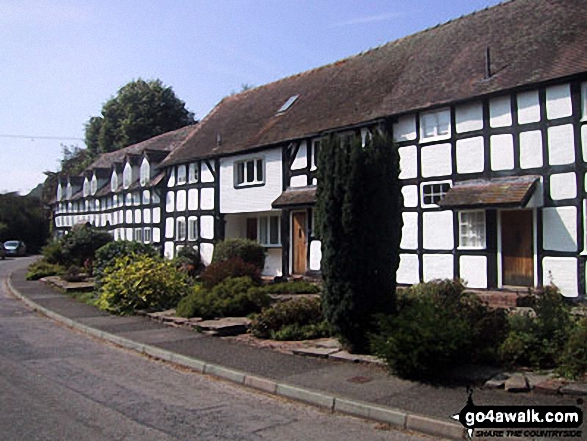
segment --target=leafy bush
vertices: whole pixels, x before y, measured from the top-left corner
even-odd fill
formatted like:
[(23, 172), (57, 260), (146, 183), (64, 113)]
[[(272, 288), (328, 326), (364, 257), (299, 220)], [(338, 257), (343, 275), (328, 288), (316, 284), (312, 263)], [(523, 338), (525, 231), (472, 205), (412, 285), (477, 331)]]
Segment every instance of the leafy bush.
[(479, 321), (480, 317), (491, 312), (472, 294), (464, 293), (464, 286), (460, 281), (442, 280), (418, 284), (404, 291), (398, 302), (399, 310), (396, 315), (379, 316), (379, 333), (371, 338), (374, 353), (385, 360), (391, 369), (398, 375), (405, 378), (432, 380), (446, 369), (473, 361), (482, 357), (492, 349), (495, 350), (496, 342), (486, 338), (500, 322), (505, 323), (503, 317), (497, 314), (489, 321)]
[(579, 379), (587, 373), (587, 317), (584, 317), (573, 330), (568, 341), (565, 346), (560, 359), (560, 364), (557, 370), (559, 374), (571, 379)]
[(157, 257), (159, 254), (157, 250), (151, 245), (133, 241), (122, 241), (112, 241), (99, 248), (95, 253), (94, 272), (96, 279), (97, 288), (100, 287), (102, 275), (106, 267), (113, 264), (115, 259), (121, 257), (126, 256), (126, 257), (143, 255), (144, 256)]
[(261, 280), (261, 276), (259, 268), (251, 263), (247, 263), (242, 259), (238, 257), (234, 257), (227, 260), (211, 263), (201, 275), (201, 279), (206, 289), (211, 289), (228, 278), (244, 277), (248, 277), (256, 284), (260, 284)]
[(75, 265), (82, 267), (88, 259), (94, 260), (96, 251), (100, 248), (113, 240), (112, 236), (108, 232), (89, 226), (85, 226), (80, 228), (75, 228), (68, 234), (60, 240), (62, 249), (63, 261), (62, 263), (66, 266)]
[(264, 309), (259, 315), (255, 317), (251, 324), (251, 330), (254, 335), (260, 338), (270, 338), (276, 340), (300, 340), (324, 337), (330, 335), (328, 324), (325, 321), (321, 311), (321, 304), (320, 299), (303, 297), (276, 304), (270, 308)]
[(65, 257), (63, 251), (63, 242), (59, 240), (55, 240), (50, 242), (42, 248), (41, 252), (43, 256), (43, 260), (50, 264), (56, 264), (60, 265), (65, 263)]
[(263, 287), (264, 291), (270, 294), (315, 294), (320, 292), (320, 288), (316, 285), (305, 281), (293, 281), (289, 282), (274, 283), (267, 285)]
[(552, 285), (544, 288), (543, 292), (533, 297), (531, 303), (536, 313), (536, 317), (514, 315), (509, 318), (509, 331), (505, 340), (498, 350), (504, 364), (511, 367), (522, 366), (541, 368), (552, 368), (557, 364), (573, 328), (573, 320), (570, 313), (570, 307), (566, 302), (559, 289)]
[(148, 309), (153, 310), (161, 310), (173, 307), (189, 292), (189, 286), (187, 276), (176, 268), (172, 263), (161, 258), (144, 255), (133, 255), (116, 258), (111, 265), (107, 266), (104, 271), (97, 304), (101, 309), (120, 314), (129, 314), (136, 310)]
[(262, 271), (264, 267), (265, 257), (265, 252), (264, 247), (254, 241), (247, 239), (228, 239), (219, 243), (215, 246), (212, 263), (226, 261), (235, 258), (240, 258), (245, 262), (253, 265)]
[(250, 277), (239, 277), (237, 278), (229, 278), (220, 283), (210, 290), (200, 285), (196, 285), (191, 293), (180, 301), (177, 307), (177, 315), (181, 317), (201, 317), (205, 319), (211, 319), (220, 317), (235, 316), (245, 316), (259, 311), (270, 304), (270, 297), (264, 292), (256, 286)]
[(50, 263), (44, 260), (40, 260), (30, 265), (27, 272), (26, 277), (27, 280), (37, 280), (42, 278), (51, 276), (60, 275), (65, 271), (64, 267), (56, 264)]
[(184, 247), (179, 251), (177, 255), (174, 259), (176, 266), (186, 273), (189, 276), (193, 278), (197, 277), (205, 268), (205, 265), (201, 262), (201, 257), (198, 251), (190, 247)]

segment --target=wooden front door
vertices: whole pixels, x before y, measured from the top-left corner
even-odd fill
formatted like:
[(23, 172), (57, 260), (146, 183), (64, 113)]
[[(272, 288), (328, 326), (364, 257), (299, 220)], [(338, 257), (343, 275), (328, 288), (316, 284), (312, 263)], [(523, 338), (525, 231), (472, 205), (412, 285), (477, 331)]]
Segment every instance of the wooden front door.
[(501, 211), (501, 233), (502, 267), (502, 285), (527, 286), (534, 286), (533, 241), (533, 214), (531, 210)]
[(293, 274), (305, 274), (307, 266), (307, 212), (292, 212), (292, 236)]

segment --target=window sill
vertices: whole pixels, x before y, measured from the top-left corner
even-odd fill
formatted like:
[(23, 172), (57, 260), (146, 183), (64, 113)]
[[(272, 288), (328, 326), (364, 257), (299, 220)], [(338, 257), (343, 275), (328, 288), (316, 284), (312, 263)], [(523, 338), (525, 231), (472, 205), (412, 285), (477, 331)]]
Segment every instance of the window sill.
[(464, 246), (460, 246), (456, 249), (464, 251), (483, 251), (487, 249), (487, 247), (486, 246), (480, 247)]
[(251, 182), (253, 183), (239, 184), (235, 184), (234, 187), (236, 190), (243, 189), (258, 187), (264, 186), (265, 184), (265, 182)]
[(425, 138), (425, 137), (420, 136), (419, 142), (420, 144), (431, 143), (437, 141), (450, 140), (451, 136), (452, 135), (448, 134), (446, 135), (442, 135), (430, 137)]

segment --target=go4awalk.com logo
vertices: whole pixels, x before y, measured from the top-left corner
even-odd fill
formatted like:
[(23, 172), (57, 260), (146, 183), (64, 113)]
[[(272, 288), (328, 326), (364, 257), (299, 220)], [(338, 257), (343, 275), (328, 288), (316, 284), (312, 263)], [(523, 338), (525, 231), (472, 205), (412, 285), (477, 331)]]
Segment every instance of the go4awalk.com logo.
[(460, 422), (467, 430), (469, 438), (475, 437), (527, 437), (531, 438), (540, 437), (545, 438), (549, 437), (558, 438), (582, 438), (581, 426), (583, 421), (583, 413), (581, 408), (577, 406), (477, 406), (473, 403), (472, 394), (472, 389), (468, 389), (468, 400), (466, 406), (458, 413), (450, 417)]

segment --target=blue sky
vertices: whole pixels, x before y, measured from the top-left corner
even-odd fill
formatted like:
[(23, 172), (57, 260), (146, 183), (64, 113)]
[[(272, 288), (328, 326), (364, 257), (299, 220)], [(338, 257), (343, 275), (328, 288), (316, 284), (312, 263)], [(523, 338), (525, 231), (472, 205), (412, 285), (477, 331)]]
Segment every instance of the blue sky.
[(99, 115), (102, 105), (124, 85), (135, 78), (160, 79), (174, 90), (198, 119), (202, 118), (225, 96), (247, 84), (257, 86), (341, 59), (475, 11), (497, 4), (498, 0), (295, 0), (1, 0), (0, 5), (0, 168), (0, 192), (15, 191), (26, 193), (44, 180), (43, 170), (57, 170), (63, 144), (83, 147), (84, 126), (90, 117)]

